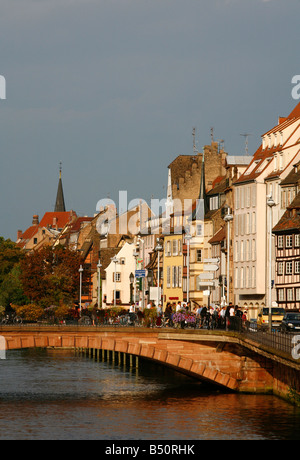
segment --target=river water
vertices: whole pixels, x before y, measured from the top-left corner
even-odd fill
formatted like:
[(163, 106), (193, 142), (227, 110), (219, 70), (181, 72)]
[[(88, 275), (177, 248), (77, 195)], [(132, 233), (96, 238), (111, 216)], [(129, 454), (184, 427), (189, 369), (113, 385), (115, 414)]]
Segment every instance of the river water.
[(7, 351), (6, 359), (0, 361), (0, 440), (94, 440), (239, 440), (291, 440), (300, 439), (300, 410), (273, 396), (238, 395), (224, 392), (201, 384), (194, 380), (165, 368), (143, 361), (137, 370), (104, 362), (98, 362), (83, 356), (77, 356), (71, 351), (43, 350)]

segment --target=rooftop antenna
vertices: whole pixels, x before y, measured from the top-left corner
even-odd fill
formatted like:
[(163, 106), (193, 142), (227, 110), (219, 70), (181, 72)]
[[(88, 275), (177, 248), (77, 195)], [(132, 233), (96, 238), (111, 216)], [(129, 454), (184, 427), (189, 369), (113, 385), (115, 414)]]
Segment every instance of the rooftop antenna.
[(193, 150), (194, 154), (197, 154), (196, 138), (196, 129), (194, 126), (192, 131), (193, 141)]
[(214, 140), (214, 129), (212, 126), (210, 130), (211, 132), (211, 141), (213, 144)]
[(246, 133), (244, 134), (239, 134), (244, 137), (245, 137), (245, 153), (247, 157), (249, 153), (248, 150), (248, 140), (249, 136), (253, 135), (252, 134)]

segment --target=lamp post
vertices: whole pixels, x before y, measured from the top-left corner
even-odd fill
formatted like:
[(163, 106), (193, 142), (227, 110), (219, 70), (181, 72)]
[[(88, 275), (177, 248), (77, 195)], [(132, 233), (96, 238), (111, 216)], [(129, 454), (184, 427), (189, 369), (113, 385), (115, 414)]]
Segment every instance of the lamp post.
[(116, 266), (118, 262), (118, 260), (116, 256), (115, 256), (110, 260), (115, 264), (114, 279), (114, 307), (116, 307)]
[(157, 283), (157, 307), (158, 307), (160, 299), (160, 251), (163, 249), (161, 244), (159, 238), (157, 238), (157, 244), (155, 248), (155, 251), (157, 251), (158, 259), (158, 266)]
[[(145, 264), (144, 262), (145, 258), (145, 254), (144, 241), (139, 235), (138, 240), (138, 242), (142, 243), (142, 248), (143, 246), (142, 253), (142, 267), (143, 271), (145, 268)], [(145, 305), (145, 278), (142, 278), (142, 311), (144, 311)]]
[(97, 265), (98, 273), (98, 308), (102, 307), (101, 306), (101, 301), (100, 303), (101, 295), (101, 269), (102, 263), (101, 265), (100, 258)]
[(275, 205), (275, 203), (273, 199), (271, 193), (267, 198), (267, 206), (268, 206), (270, 210), (269, 217), (269, 224), (270, 228), (269, 229), (269, 317), (268, 321), (269, 325), (269, 330), (271, 333), (272, 327), (272, 275), (272, 209)]
[(133, 285), (135, 277), (133, 273), (131, 272), (129, 276), (130, 284), (130, 304), (134, 303), (133, 302)]
[(230, 259), (229, 255), (230, 251), (230, 222), (233, 220), (233, 216), (234, 215), (230, 214), (230, 208), (228, 208), (228, 211), (224, 218), (224, 221), (227, 222), (227, 305), (229, 305), (229, 301), (230, 281)]
[(83, 269), (81, 264), (79, 269), (80, 279), (80, 288), (79, 301), (79, 305), (80, 313), (81, 315), (82, 306), (81, 308), (82, 296), (82, 277)]
[(137, 259), (139, 255), (139, 252), (137, 248), (135, 248), (133, 252), (133, 255), (135, 259), (135, 266), (134, 283), (134, 304), (136, 304), (136, 303), (137, 294), (136, 296), (137, 291), (137, 280), (136, 276), (137, 264)]
[(192, 235), (189, 233), (188, 232), (185, 236), (185, 238), (187, 242), (187, 303), (189, 302), (190, 290), (190, 240), (192, 239)]

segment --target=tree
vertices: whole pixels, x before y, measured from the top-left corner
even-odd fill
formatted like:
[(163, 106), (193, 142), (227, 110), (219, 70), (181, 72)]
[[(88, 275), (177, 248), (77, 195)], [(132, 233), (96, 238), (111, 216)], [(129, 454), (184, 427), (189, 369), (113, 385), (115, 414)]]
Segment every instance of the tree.
[(5, 277), (1, 285), (0, 290), (0, 305), (4, 306), (6, 309), (9, 308), (10, 304), (23, 305), (28, 303), (28, 299), (24, 293), (23, 286), (21, 280), (21, 271), (20, 264), (16, 264), (12, 269)]
[(10, 305), (11, 302), (18, 304), (19, 302), (23, 303), (27, 303), (27, 299), (24, 295), (22, 284), (20, 280), (20, 262), (23, 258), (24, 254), (16, 244), (10, 240), (6, 240), (2, 237), (0, 237), (0, 305), (6, 308)]
[(9, 274), (13, 267), (20, 262), (24, 255), (18, 246), (13, 242), (9, 239), (6, 240), (2, 237), (0, 237), (0, 285), (8, 274)]
[(79, 267), (82, 262), (80, 254), (67, 248), (60, 246), (53, 248), (47, 247), (29, 254), (21, 261), (21, 268), (22, 272), (21, 279), (25, 293), (31, 302), (37, 303), (45, 307), (52, 305), (57, 305), (61, 302), (70, 304), (78, 294), (79, 286)]

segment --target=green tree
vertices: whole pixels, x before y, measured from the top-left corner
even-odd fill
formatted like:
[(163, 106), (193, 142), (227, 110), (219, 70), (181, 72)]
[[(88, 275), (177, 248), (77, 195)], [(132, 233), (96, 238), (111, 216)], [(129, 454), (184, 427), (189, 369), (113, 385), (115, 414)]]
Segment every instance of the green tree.
[(5, 277), (1, 285), (0, 290), (0, 305), (4, 306), (5, 308), (9, 307), (11, 303), (17, 305), (21, 305), (28, 304), (29, 300), (24, 293), (23, 286), (21, 280), (21, 271), (20, 264), (16, 264), (12, 269)]
[(20, 266), (20, 262), (23, 258), (24, 254), (16, 244), (10, 240), (6, 240), (2, 237), (0, 237), (0, 305), (1, 305), (7, 308), (12, 302), (18, 304), (19, 302), (25, 303), (28, 301), (24, 295), (22, 284), (20, 278), (21, 273)]

